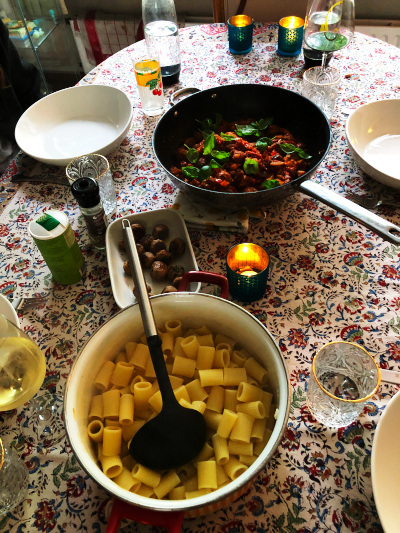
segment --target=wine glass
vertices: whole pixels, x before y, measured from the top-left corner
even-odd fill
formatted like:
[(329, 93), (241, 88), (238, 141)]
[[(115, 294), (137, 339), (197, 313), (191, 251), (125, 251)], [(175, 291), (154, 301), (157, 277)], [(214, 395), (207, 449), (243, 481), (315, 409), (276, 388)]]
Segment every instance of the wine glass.
[(354, 0), (309, 0), (308, 4), (304, 30), (304, 45), (312, 50), (319, 52), (321, 57), (322, 67), (326, 66), (328, 57), (335, 51), (339, 50), (347, 46), (351, 42), (354, 32), (354, 19), (355, 13)]
[(46, 361), (42, 352), (33, 340), (28, 337), (23, 331), (0, 314), (0, 411), (6, 411), (23, 406), (26, 402), (31, 401), (26, 413), (26, 420), (22, 427), (22, 433), (26, 440), (41, 447), (51, 447), (62, 439), (65, 431), (59, 432), (61, 425), (63, 429), (62, 416), (62, 402), (50, 392), (45, 390), (40, 390), (44, 380), (46, 371)]

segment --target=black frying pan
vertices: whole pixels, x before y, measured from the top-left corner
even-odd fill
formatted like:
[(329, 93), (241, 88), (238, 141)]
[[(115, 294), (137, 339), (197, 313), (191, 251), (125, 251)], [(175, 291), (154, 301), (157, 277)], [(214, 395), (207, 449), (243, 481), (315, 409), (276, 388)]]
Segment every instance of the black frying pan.
[[(317, 168), (328, 152), (331, 141), (331, 131), (329, 122), (321, 110), (308, 99), (295, 92), (273, 86), (253, 84), (242, 84), (217, 87), (197, 92), (178, 102), (163, 115), (155, 128), (153, 136), (153, 148), (157, 159), (175, 185), (187, 193), (195, 202), (204, 202), (219, 207), (237, 209), (245, 207), (250, 209), (263, 207), (276, 202), (296, 192), (301, 191), (350, 216), (394, 244), (400, 244), (400, 229), (387, 221), (328, 189), (310, 180)], [(197, 121), (206, 118), (215, 118), (215, 113), (221, 113), (223, 118), (229, 121), (252, 118), (256, 120), (273, 116), (275, 124), (286, 128), (305, 143), (308, 152), (312, 155), (309, 172), (287, 184), (272, 189), (245, 193), (229, 193), (202, 189), (179, 179), (168, 170), (174, 165), (174, 154), (181, 143), (193, 134), (199, 125)]]

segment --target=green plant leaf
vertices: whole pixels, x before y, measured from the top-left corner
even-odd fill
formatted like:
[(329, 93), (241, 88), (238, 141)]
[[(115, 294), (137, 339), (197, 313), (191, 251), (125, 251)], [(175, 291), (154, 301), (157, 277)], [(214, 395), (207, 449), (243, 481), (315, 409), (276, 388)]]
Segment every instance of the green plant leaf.
[(261, 131), (265, 129), (273, 123), (273, 117), (268, 117), (270, 118), (262, 119), (261, 119), (255, 123), (258, 129)]
[(252, 174), (257, 174), (258, 172), (259, 165), (257, 159), (247, 158), (244, 163), (243, 165), (243, 169), (245, 173), (249, 175)]
[(294, 153), (294, 152), (298, 154), (302, 159), (309, 159), (313, 157), (310, 155), (302, 149), (290, 143), (283, 143), (279, 145), (283, 152), (287, 154)]
[(202, 181), (209, 178), (211, 176), (212, 168), (210, 165), (204, 165), (199, 171), (198, 179), (201, 181)]
[(184, 146), (188, 149), (187, 155), (189, 162), (193, 163), (193, 164), (197, 163), (197, 162), (199, 158), (199, 154), (195, 148), (191, 148), (189, 147), (185, 144)]
[(234, 140), (236, 137), (233, 135), (226, 134), (222, 132), (221, 131), (220, 135), (224, 140), (229, 141)]
[(261, 152), (263, 152), (267, 147), (272, 145), (274, 141), (270, 138), (266, 137), (261, 137), (256, 143), (256, 148)]
[(215, 146), (215, 134), (213, 133), (207, 137), (204, 142), (204, 147), (203, 154), (206, 155), (211, 154)]
[(199, 169), (196, 167), (190, 166), (186, 166), (181, 168), (184, 175), (192, 179), (197, 178), (198, 178), (199, 174)]
[(215, 159), (222, 162), (226, 162), (229, 158), (230, 156), (230, 152), (214, 150), (211, 152), (211, 156)]
[[(278, 180), (272, 179), (268, 179), (270, 180), (263, 181), (261, 185), (263, 189), (271, 189), (279, 186), (280, 184)], [(299, 311), (301, 310), (298, 307)]]
[(241, 125), (237, 124), (234, 126), (236, 127), (235, 132), (238, 136), (242, 136), (259, 135), (259, 131), (257, 127), (252, 124)]

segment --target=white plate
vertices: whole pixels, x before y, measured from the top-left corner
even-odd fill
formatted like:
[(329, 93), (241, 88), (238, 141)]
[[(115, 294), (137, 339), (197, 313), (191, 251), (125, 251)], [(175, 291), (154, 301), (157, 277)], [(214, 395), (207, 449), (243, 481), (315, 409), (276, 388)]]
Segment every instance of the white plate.
[(15, 310), (7, 298), (0, 294), (0, 314), (4, 315), (9, 321), (13, 323), (19, 327), (20, 325), (19, 320), (17, 314)]
[(400, 495), (399, 487), (400, 471), (400, 390), (389, 402), (384, 411), (378, 423), (373, 443), (371, 464), (373, 492), (376, 505), (383, 529), (387, 533), (398, 533), (400, 529), (399, 523)]
[(92, 85), (76, 86), (55, 92), (38, 101), (22, 114), (16, 126), (15, 133), (16, 142), (23, 151), (35, 159), (45, 163), (61, 166), (66, 166), (73, 158), (91, 153), (97, 153), (105, 156), (117, 148), (125, 137), (130, 127), (133, 112), (131, 103), (127, 95), (119, 89), (110, 86)]
[(349, 117), (346, 124), (346, 135), (349, 147), (356, 162), (364, 172), (376, 180), (388, 186), (399, 189), (400, 185), (400, 99), (386, 99), (365, 104), (356, 109)]
[[(124, 262), (128, 260), (128, 254), (119, 248), (119, 241), (123, 238), (121, 218), (111, 223), (107, 229), (106, 236), (106, 243), (107, 257), (112, 289), (115, 301), (120, 308), (124, 308), (137, 302), (132, 290), (134, 285), (132, 277), (125, 274), (123, 268)], [(147, 233), (151, 233), (154, 226), (158, 224), (166, 224), (169, 228), (169, 236), (165, 241), (168, 247), (170, 241), (178, 236), (185, 241), (186, 245), (185, 253), (180, 257), (174, 260), (172, 264), (179, 264), (183, 266), (186, 272), (189, 271), (198, 270), (197, 264), (183, 217), (175, 210), (167, 208), (131, 215), (124, 217), (132, 223), (139, 223), (145, 226)], [(150, 276), (148, 268), (143, 270), (146, 282), (151, 286), (152, 290), (151, 295), (160, 294), (168, 282), (156, 282)], [(191, 283), (189, 287), (192, 292), (197, 292), (200, 288), (200, 284)]]

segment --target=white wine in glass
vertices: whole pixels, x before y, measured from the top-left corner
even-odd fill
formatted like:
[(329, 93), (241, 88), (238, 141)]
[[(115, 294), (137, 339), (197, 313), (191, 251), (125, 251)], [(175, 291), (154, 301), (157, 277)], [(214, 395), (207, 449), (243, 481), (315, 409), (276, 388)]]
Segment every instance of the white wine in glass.
[(13, 324), (0, 315), (0, 411), (5, 411), (20, 407), (32, 398), (39, 390), (44, 380), (46, 369), (46, 363), (45, 358), (39, 347), (18, 328)]
[(306, 47), (321, 52), (322, 66), (325, 66), (328, 55), (347, 46), (351, 42), (354, 32), (354, 19), (355, 15), (354, 4), (354, 0), (309, 0), (307, 8), (307, 12), (304, 30), (304, 43)]
[(31, 401), (27, 416), (27, 423), (22, 426), (22, 433), (32, 443), (42, 447), (49, 447), (63, 439), (64, 432), (58, 430), (62, 424), (62, 403), (54, 395), (47, 391), (40, 391), (46, 372), (46, 361), (44, 355), (36, 343), (32, 340), (20, 329), (0, 314), (0, 412), (22, 407), (25, 403)]

